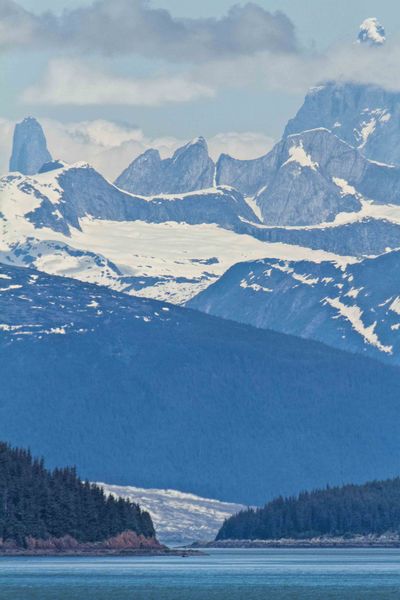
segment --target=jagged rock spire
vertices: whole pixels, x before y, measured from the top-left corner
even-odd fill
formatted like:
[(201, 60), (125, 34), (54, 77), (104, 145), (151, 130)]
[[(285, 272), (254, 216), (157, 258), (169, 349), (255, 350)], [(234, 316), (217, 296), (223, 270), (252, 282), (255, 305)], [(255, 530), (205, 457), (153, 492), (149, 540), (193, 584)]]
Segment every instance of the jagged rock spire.
[(10, 171), (17, 171), (27, 175), (32, 175), (37, 173), (45, 163), (51, 162), (52, 158), (47, 148), (47, 142), (41, 125), (35, 118), (29, 117), (16, 125), (14, 133), (12, 154), (10, 161)]

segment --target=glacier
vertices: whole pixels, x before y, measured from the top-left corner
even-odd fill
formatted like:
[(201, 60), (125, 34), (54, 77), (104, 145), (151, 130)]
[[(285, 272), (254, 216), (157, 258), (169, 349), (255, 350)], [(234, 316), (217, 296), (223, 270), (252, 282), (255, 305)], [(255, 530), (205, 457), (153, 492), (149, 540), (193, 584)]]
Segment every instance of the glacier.
[(128, 499), (135, 503), (139, 503), (142, 508), (150, 513), (155, 526), (158, 540), (162, 543), (172, 546), (188, 545), (197, 542), (202, 542), (214, 540), (225, 519), (247, 508), (246, 505), (219, 501), (214, 499), (203, 498), (195, 495), (174, 490), (146, 489), (129, 486), (122, 486), (97, 483), (107, 495), (112, 495), (117, 498)]

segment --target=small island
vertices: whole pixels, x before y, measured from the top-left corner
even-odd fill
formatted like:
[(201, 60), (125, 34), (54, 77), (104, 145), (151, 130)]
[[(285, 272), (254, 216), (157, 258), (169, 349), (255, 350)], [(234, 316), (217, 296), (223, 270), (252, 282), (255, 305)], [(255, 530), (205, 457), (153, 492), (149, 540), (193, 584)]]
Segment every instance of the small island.
[(102, 488), (79, 478), (74, 467), (60, 468), (51, 471), (45, 468), (43, 460), (33, 458), (29, 451), (13, 447), (0, 441), (0, 555), (149, 555), (169, 554), (186, 555), (191, 552), (170, 550), (158, 542), (150, 514), (131, 501), (104, 495)]

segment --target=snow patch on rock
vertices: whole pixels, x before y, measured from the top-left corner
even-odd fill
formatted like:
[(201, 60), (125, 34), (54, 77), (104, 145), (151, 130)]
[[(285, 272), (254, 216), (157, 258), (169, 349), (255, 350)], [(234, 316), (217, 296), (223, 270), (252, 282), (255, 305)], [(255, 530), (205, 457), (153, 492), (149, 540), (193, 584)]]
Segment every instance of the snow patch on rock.
[(385, 44), (386, 40), (386, 35), (384, 27), (380, 24), (377, 18), (372, 17), (364, 20), (360, 27), (360, 30), (358, 38), (359, 43), (366, 43), (370, 45), (377, 46), (381, 46)]

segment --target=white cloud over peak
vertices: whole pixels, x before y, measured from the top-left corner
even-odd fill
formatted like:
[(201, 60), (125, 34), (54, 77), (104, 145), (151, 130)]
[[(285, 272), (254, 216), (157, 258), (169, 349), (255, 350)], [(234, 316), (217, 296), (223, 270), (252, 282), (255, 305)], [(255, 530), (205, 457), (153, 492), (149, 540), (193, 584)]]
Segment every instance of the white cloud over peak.
[(256, 158), (266, 154), (271, 150), (275, 142), (273, 138), (261, 133), (251, 132), (228, 132), (224, 133), (220, 133), (208, 139), (209, 152), (211, 157), (216, 161), (222, 153), (228, 154), (233, 157), (242, 160), (248, 160)]
[[(152, 138), (146, 135), (142, 129), (105, 120), (99, 120), (65, 123), (52, 119), (40, 118), (48, 143), (48, 147), (54, 158), (70, 163), (83, 161), (91, 164), (110, 180), (114, 180), (136, 157), (150, 148), (158, 149), (163, 158), (171, 156), (175, 150), (185, 144), (188, 140), (168, 136)], [(249, 132), (231, 132), (217, 134), (207, 139), (212, 159), (217, 160), (221, 153), (228, 153), (236, 158), (248, 159), (267, 154), (273, 143), (273, 139), (261, 133)], [(0, 138), (2, 142), (0, 149), (0, 173), (7, 173), (9, 157), (11, 153), (12, 135), (15, 123), (5, 119), (0, 119)]]
[(217, 60), (205, 65), (198, 65), (191, 71), (192, 78), (208, 84), (216, 90), (234, 88), (250, 89), (255, 95), (257, 90), (275, 90), (287, 93), (306, 93), (309, 88), (322, 82), (331, 80), (342, 81), (352, 81), (358, 83), (378, 85), (389, 90), (400, 91), (400, 40), (392, 39), (384, 46), (378, 48), (354, 43), (334, 45), (324, 53), (314, 52), (307, 52), (288, 54), (277, 54), (273, 56), (267, 52), (261, 52), (256, 55)]
[(123, 105), (157, 107), (170, 103), (181, 103), (213, 98), (222, 90), (246, 89), (254, 94), (271, 90), (305, 94), (310, 87), (327, 80), (348, 81), (378, 85), (389, 90), (400, 91), (400, 44), (394, 40), (379, 48), (371, 47), (360, 44), (342, 44), (331, 48), (325, 53), (272, 54), (268, 52), (261, 52), (253, 56), (244, 56), (217, 60), (186, 68), (184, 72), (177, 74), (165, 71), (163, 75), (150, 78), (124, 77), (103, 71), (89, 63), (72, 59), (53, 59), (39, 81), (24, 91), (20, 100), (31, 105), (73, 105), (77, 106), (94, 105)]
[[(393, 35), (384, 46), (377, 49), (366, 44), (356, 44), (356, 31), (353, 39), (330, 48), (325, 52), (311, 51), (299, 46), (293, 24), (283, 13), (267, 11), (256, 2), (233, 6), (219, 19), (178, 19), (166, 9), (153, 8), (148, 0), (99, 0), (88, 6), (64, 11), (61, 16), (50, 12), (39, 16), (22, 9), (14, 0), (0, 0), (0, 48), (46, 49), (52, 56), (47, 69), (22, 95), (22, 101), (32, 105), (73, 106), (100, 105), (123, 105), (157, 107), (170, 103), (180, 103), (212, 98), (222, 90), (244, 89), (255, 95), (258, 90), (275, 90), (287, 93), (305, 93), (308, 88), (326, 80), (339, 80), (376, 84), (391, 90), (400, 90), (400, 45)], [(113, 57), (112, 65), (123, 57), (133, 58), (138, 55), (156, 59), (161, 74), (150, 77), (123, 76), (98, 66), (105, 55)]]

